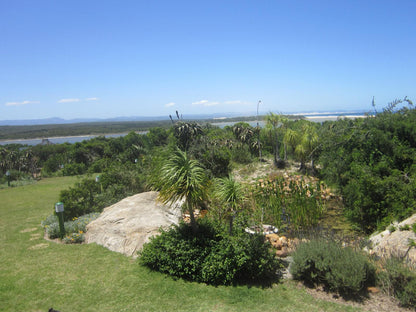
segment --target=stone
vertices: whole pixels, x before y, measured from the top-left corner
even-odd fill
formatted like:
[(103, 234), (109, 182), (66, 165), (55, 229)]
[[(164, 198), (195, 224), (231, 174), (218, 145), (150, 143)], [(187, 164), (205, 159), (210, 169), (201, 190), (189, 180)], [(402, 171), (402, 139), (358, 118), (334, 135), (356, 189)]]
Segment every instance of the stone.
[(286, 247), (282, 247), (281, 249), (276, 251), (276, 256), (282, 258), (287, 257), (289, 254), (289, 249)]
[(367, 291), (370, 293), (375, 294), (380, 292), (380, 290), (376, 287), (367, 287)]
[(288, 246), (288, 241), (287, 237), (283, 236), (282, 235), (279, 239), (281, 243), (282, 246)]
[(275, 234), (267, 234), (266, 237), (267, 240), (269, 241), (273, 248), (280, 249), (282, 248), (282, 243), (281, 243), (279, 235)]
[(181, 203), (176, 203), (170, 206), (161, 203), (157, 200), (158, 192), (144, 192), (124, 199), (117, 203), (104, 209), (100, 216), (95, 220), (88, 224), (85, 239), (85, 243), (96, 243), (105, 247), (113, 251), (119, 252), (128, 256), (137, 257), (137, 252), (142, 248), (143, 244), (149, 241), (150, 237), (160, 234), (159, 228), (167, 229), (173, 224), (178, 224), (181, 217)]
[[(416, 213), (413, 216), (399, 223), (392, 224), (397, 229), (393, 232), (390, 232), (388, 226), (385, 231), (371, 235), (369, 239), (370, 245), (363, 250), (382, 258), (386, 258), (393, 256), (404, 258), (408, 264), (416, 265), (416, 248), (414, 247), (409, 248), (409, 242), (413, 240), (416, 242), (416, 234), (412, 230), (412, 226), (416, 221)], [(399, 230), (406, 225), (409, 225), (410, 230)]]

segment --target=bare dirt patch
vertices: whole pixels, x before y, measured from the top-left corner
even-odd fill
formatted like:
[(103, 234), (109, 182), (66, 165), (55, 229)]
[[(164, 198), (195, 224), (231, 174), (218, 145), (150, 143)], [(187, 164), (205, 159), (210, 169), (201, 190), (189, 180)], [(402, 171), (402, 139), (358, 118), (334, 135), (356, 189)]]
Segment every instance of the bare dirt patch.
[(40, 239), (41, 238), (41, 234), (37, 234), (39, 233), (35, 234), (31, 234), (30, 241)]
[(22, 233), (26, 233), (35, 231), (39, 228), (29, 228), (25, 229), (19, 232)]
[(30, 247), (27, 249), (32, 250), (45, 249), (45, 248), (49, 247), (49, 244), (45, 243), (39, 243), (41, 244), (37, 244)]

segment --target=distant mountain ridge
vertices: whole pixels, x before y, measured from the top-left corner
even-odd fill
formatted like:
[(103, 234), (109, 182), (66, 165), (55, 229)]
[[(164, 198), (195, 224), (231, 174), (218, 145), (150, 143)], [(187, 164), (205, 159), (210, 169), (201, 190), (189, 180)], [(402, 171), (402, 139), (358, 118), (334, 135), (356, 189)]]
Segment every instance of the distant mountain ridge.
[[(120, 116), (122, 117), (106, 118), (88, 118), (66, 119), (56, 117), (40, 119), (14, 120), (0, 120), (0, 126), (12, 126), (35, 125), (60, 124), (88, 123), (91, 122), (113, 122), (136, 121), (146, 121), (169, 120), (169, 116)], [(202, 114), (191, 114), (183, 115), (183, 119), (198, 119), (227, 118), (238, 117), (255, 116), (257, 112), (248, 112), (246, 113), (224, 113)], [(303, 113), (296, 112), (282, 113), (289, 115), (303, 115), (307, 116), (312, 115), (327, 115), (334, 114), (332, 115), (355, 114), (363, 114), (367, 111), (338, 111), (334, 112), (301, 112)], [(177, 118), (175, 114), (171, 114), (174, 120)], [(259, 114), (264, 115), (269, 112), (262, 112)]]

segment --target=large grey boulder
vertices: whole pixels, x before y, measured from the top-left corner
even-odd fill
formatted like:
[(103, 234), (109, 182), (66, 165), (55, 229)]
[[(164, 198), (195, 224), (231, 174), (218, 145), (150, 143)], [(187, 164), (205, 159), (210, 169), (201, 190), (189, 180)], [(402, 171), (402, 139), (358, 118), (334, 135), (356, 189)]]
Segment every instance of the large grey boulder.
[(171, 206), (165, 205), (157, 201), (158, 192), (145, 192), (126, 198), (119, 202), (105, 209), (97, 219), (88, 224), (86, 235), (85, 243), (96, 243), (114, 251), (122, 253), (128, 256), (137, 257), (137, 251), (141, 249), (144, 243), (149, 241), (150, 237), (158, 234), (160, 228), (167, 228), (173, 224), (177, 224), (181, 215), (180, 202)]
[(409, 248), (409, 244), (412, 240), (416, 242), (416, 234), (412, 230), (412, 226), (416, 221), (416, 213), (413, 216), (399, 223), (394, 223), (390, 226), (385, 231), (373, 234), (369, 239), (371, 243), (369, 248), (365, 248), (369, 252), (383, 258), (387, 258), (391, 256), (402, 258), (408, 263), (412, 265), (416, 265), (416, 248), (414, 247)]

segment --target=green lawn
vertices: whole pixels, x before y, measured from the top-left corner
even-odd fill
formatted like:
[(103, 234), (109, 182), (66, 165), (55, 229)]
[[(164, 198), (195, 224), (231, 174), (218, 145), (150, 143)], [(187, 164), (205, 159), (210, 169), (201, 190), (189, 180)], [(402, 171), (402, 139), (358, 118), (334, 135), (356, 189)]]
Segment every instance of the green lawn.
[(73, 177), (43, 179), (35, 184), (5, 189), (0, 189), (0, 311), (47, 311), (51, 307), (64, 312), (110, 311), (264, 311), (360, 311), (354, 308), (316, 300), (302, 290), (297, 289), (293, 283), (286, 282), (267, 289), (252, 287), (215, 287), (172, 279), (139, 266), (135, 260), (96, 245), (64, 245), (44, 240), (40, 222), (54, 211), (54, 203), (58, 201), (59, 191), (69, 187), (77, 180)]

